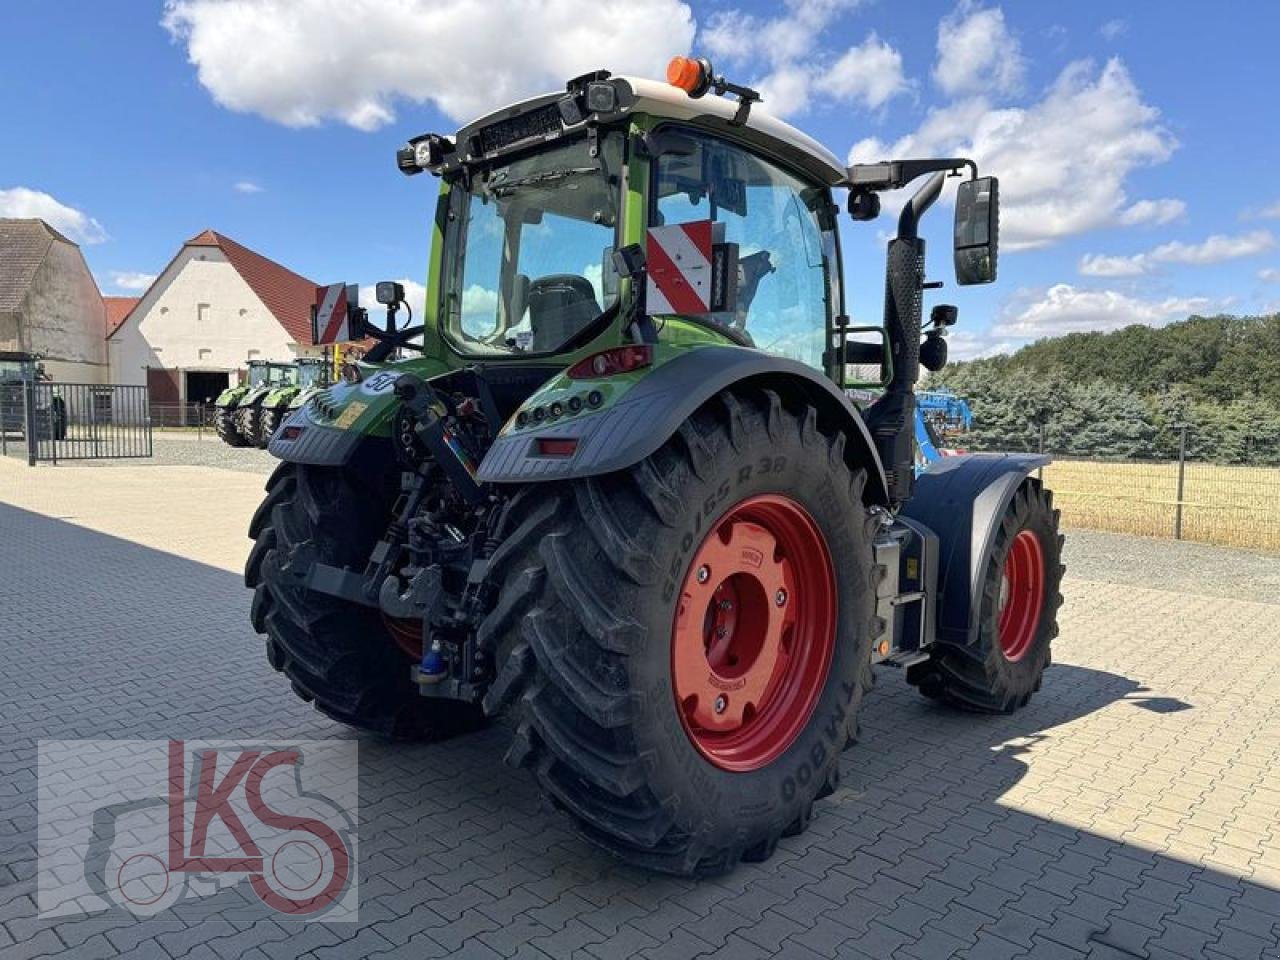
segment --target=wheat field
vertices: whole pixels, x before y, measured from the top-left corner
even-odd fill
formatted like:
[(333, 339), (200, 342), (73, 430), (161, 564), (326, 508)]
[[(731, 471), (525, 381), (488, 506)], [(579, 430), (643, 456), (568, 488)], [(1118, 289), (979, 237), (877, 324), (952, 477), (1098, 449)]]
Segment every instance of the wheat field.
[[(1058, 459), (1043, 471), (1044, 482), (1054, 493), (1055, 505), (1061, 510), (1063, 526), (1171, 538), (1175, 530), (1178, 467), (1176, 462), (1114, 462)], [(1209, 465), (1186, 463), (1182, 499), (1182, 539), (1280, 553), (1280, 468)]]

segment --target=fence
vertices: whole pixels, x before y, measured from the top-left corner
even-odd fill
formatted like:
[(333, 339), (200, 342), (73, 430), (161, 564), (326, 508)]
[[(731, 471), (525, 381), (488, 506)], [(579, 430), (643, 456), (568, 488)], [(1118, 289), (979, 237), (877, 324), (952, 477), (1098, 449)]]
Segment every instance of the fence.
[(201, 403), (154, 403), (150, 404), (150, 413), (153, 426), (159, 429), (178, 429), (185, 428), (212, 429), (216, 409), (213, 405)]
[[(1053, 433), (1041, 426), (1038, 443), (1022, 452), (1046, 452), (1055, 458), (1041, 473), (1046, 486), (1052, 489), (1064, 526), (1187, 540), (1260, 550), (1280, 552), (1280, 467), (1219, 464), (1194, 458), (1187, 452), (1195, 448), (1191, 427), (1180, 426), (1177, 457), (1165, 460), (1143, 459), (1084, 452), (1077, 447), (1067, 454), (1058, 454), (1044, 438)], [(978, 434), (974, 443), (961, 436), (950, 442), (972, 450), (984, 449)]]
[(152, 457), (152, 434), (146, 386), (34, 382), (24, 382), (0, 384), (0, 454), (24, 457), (29, 464), (70, 460)]

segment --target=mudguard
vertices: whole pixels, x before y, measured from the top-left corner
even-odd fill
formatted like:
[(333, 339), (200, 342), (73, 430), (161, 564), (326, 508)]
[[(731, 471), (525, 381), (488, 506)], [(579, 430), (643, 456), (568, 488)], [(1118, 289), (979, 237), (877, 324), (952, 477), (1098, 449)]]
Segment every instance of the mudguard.
[[(869, 432), (858, 411), (840, 389), (819, 372), (799, 362), (741, 347), (709, 346), (691, 350), (655, 368), (613, 404), (600, 412), (499, 436), (479, 466), (478, 480), (494, 483), (520, 483), (558, 481), (606, 474), (633, 466), (659, 449), (697, 409), (723, 389), (736, 385), (801, 389), (826, 422), (839, 422), (847, 432), (846, 452), (852, 461), (869, 465), (866, 499), (882, 505), (888, 500), (885, 474)], [(577, 439), (577, 450), (570, 456), (539, 456), (539, 440)]]
[(976, 641), (981, 603), (982, 577), (991, 554), (998, 526), (1015, 492), (1023, 482), (1039, 483), (1028, 474), (1050, 462), (1049, 456), (1029, 454), (973, 454), (940, 458), (916, 479), (914, 496), (902, 509), (901, 514), (926, 526), (939, 536), (937, 638), (966, 645)]

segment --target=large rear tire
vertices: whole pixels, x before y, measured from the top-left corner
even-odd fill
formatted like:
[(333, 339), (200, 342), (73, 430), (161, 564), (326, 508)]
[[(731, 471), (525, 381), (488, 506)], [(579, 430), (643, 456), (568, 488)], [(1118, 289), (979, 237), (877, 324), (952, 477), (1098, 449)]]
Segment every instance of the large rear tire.
[(251, 615), (254, 628), (265, 635), (268, 663), (289, 678), (295, 693), (327, 715), (346, 724), (401, 738), (435, 739), (474, 729), (484, 721), (480, 708), (456, 701), (422, 697), (410, 676), (411, 661), (399, 647), (375, 610), (304, 589), (282, 568), (292, 548), (309, 542), (320, 562), (363, 571), (373, 547), (388, 524), (395, 486), (351, 469), (283, 463), (267, 483), (267, 496), (252, 519), (249, 535), (255, 542), (246, 564), (245, 582), (254, 592)]
[(242, 447), (246, 445), (245, 441), (238, 428), (235, 410), (227, 407), (218, 407), (215, 413), (214, 423), (216, 435), (225, 443), (234, 447)]
[(490, 568), (503, 585), (497, 605), (479, 631), (480, 644), (497, 649), (498, 675), (484, 704), (489, 712), (517, 702), (517, 729), (508, 760), (530, 768), (546, 796), (569, 813), (585, 837), (638, 866), (680, 874), (711, 875), (771, 855), (780, 838), (806, 829), (815, 800), (832, 793), (839, 780), (839, 754), (853, 739), (861, 696), (868, 683), (874, 612), (873, 518), (861, 499), (867, 473), (846, 463), (843, 434), (820, 431), (813, 407), (784, 408), (776, 393), (722, 394), (696, 414), (664, 447), (629, 471), (565, 484), (533, 485), (520, 493), (513, 508), (517, 526), (491, 558)]
[(1064, 539), (1059, 532), (1059, 513), (1052, 505), (1052, 494), (1030, 478), (1016, 492), (1003, 517), (984, 576), (977, 642), (972, 646), (941, 641), (934, 644), (929, 661), (909, 669), (907, 677), (926, 696), (969, 711), (987, 713), (1009, 713), (1025, 705), (1041, 685), (1043, 673), (1051, 662), (1051, 642), (1058, 635), (1057, 614), (1063, 599), (1059, 589), (1065, 568), (1060, 561)]

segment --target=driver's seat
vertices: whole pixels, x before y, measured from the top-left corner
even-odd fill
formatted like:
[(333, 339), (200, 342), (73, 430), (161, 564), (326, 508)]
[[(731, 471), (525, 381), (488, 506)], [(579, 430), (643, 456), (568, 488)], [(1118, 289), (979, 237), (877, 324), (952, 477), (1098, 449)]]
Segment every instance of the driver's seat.
[(532, 351), (537, 352), (548, 352), (556, 349), (591, 323), (601, 312), (592, 284), (583, 276), (565, 274), (540, 277), (529, 284), (526, 302), (533, 339)]

